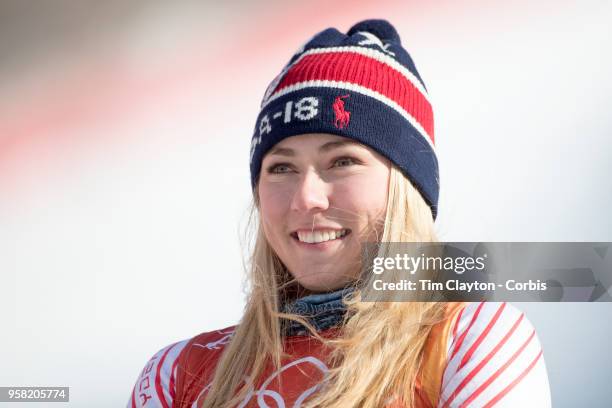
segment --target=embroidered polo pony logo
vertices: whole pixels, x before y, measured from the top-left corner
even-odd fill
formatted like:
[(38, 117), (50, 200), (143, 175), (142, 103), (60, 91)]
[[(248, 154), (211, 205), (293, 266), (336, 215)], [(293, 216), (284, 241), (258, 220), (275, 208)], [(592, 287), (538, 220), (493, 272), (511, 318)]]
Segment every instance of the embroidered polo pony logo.
[(348, 93), (347, 95), (339, 96), (334, 100), (332, 107), (335, 115), (335, 119), (334, 124), (336, 128), (342, 129), (348, 126), (350, 119), (351, 112), (345, 110), (344, 99), (349, 97)]

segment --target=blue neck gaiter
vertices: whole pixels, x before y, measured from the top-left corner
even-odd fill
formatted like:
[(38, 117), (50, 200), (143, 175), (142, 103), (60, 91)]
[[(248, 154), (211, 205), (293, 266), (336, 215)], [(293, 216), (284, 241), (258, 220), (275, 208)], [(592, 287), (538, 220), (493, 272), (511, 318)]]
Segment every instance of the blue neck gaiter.
[[(308, 322), (314, 326), (318, 332), (341, 324), (346, 311), (346, 307), (343, 302), (343, 297), (352, 292), (355, 288), (346, 288), (327, 293), (308, 295), (284, 305), (282, 312), (296, 314), (306, 318)], [(309, 332), (302, 324), (289, 320), (285, 320), (286, 325), (284, 329), (285, 336), (303, 335)]]

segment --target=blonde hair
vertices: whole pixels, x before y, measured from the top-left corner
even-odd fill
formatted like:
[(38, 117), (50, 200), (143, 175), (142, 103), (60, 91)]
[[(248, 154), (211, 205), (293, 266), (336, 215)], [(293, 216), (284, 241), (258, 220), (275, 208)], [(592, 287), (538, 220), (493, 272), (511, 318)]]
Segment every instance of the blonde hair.
[[(270, 361), (278, 370), (284, 357), (282, 330), (283, 319), (296, 321), (308, 328), (313, 336), (331, 348), (331, 367), (322, 388), (303, 404), (304, 408), (320, 407), (333, 408), (359, 407), (378, 408), (393, 399), (407, 407), (413, 406), (415, 385), (421, 362), (423, 348), (432, 326), (442, 320), (443, 304), (435, 302), (361, 302), (371, 285), (372, 273), (357, 285), (353, 295), (346, 299), (347, 311), (342, 331), (339, 337), (331, 339), (321, 338), (313, 327), (300, 316), (280, 312), (282, 304), (288, 300), (286, 288), (292, 283), (292, 277), (269, 245), (259, 224), (253, 254), (250, 261), (250, 292), (243, 317), (216, 368), (213, 380), (201, 408), (233, 408), (242, 401)], [(396, 166), (391, 166), (387, 207), (380, 242), (436, 242), (431, 210), (420, 194)]]

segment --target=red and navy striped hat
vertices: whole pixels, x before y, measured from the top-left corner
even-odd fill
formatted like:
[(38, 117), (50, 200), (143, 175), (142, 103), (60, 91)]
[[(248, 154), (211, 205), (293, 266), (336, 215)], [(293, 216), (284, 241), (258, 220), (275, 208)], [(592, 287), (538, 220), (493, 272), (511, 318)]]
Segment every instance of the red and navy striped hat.
[(275, 144), (287, 137), (307, 133), (329, 133), (354, 139), (374, 149), (399, 167), (412, 182), (430, 206), (435, 220), (439, 191), (439, 171), (434, 146), (434, 129), (433, 112), (426, 88), (410, 56), (402, 46), (399, 35), (393, 26), (386, 20), (366, 20), (355, 24), (345, 35), (334, 28), (329, 28), (317, 34), (297, 51), (281, 72), (270, 84), (264, 96), (252, 139), (250, 156), (251, 182), (254, 189), (257, 182), (263, 157)]

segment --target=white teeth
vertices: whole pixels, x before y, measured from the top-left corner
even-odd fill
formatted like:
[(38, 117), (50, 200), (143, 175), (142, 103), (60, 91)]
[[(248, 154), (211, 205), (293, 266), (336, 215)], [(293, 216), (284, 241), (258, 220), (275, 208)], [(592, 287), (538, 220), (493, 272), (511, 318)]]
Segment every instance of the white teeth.
[(331, 230), (310, 232), (299, 232), (297, 233), (299, 241), (307, 243), (318, 243), (336, 239), (346, 235), (347, 231), (345, 228), (341, 230)]

